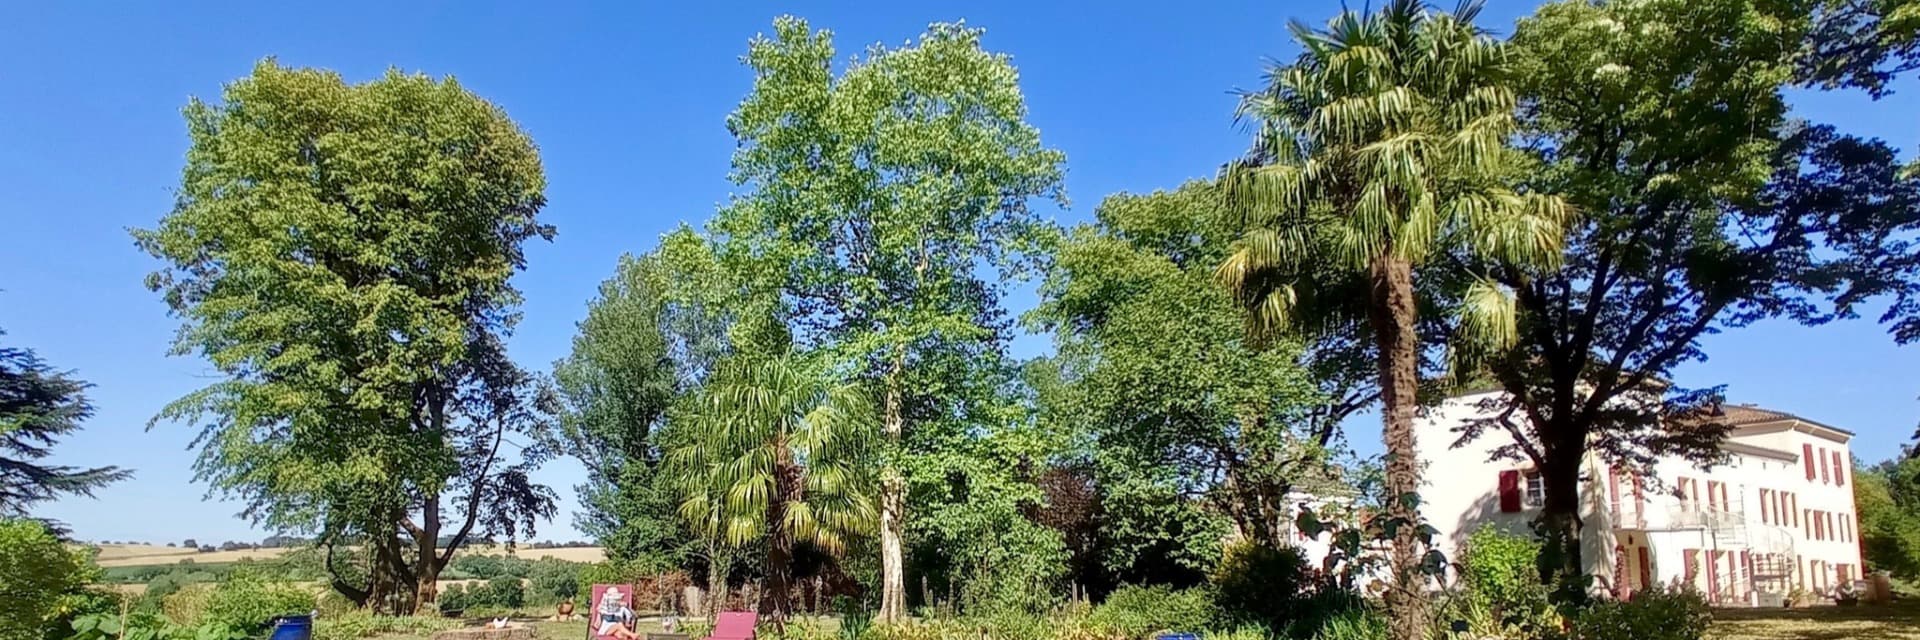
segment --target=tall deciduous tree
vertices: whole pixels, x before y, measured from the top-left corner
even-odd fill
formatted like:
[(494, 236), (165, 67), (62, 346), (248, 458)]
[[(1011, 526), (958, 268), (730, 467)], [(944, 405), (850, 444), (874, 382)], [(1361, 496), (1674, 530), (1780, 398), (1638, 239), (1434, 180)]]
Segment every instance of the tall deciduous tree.
[(696, 396), (691, 419), (669, 453), (669, 466), (687, 493), (679, 509), (688, 521), (713, 527), (708, 533), (738, 547), (757, 539), (765, 540), (764, 585), (759, 609), (776, 625), (783, 625), (790, 613), (795, 546), (804, 543), (833, 554), (845, 552), (851, 537), (870, 533), (877, 521), (871, 448), (880, 433), (870, 392), (856, 385), (831, 383), (817, 365), (809, 365), (798, 354), (745, 352), (727, 358)]
[(612, 559), (656, 566), (677, 563), (691, 538), (678, 513), (678, 487), (657, 472), (663, 460), (662, 431), (670, 426), (671, 409), (696, 389), (729, 348), (726, 332), (733, 313), (727, 301), (733, 279), (723, 273), (709, 243), (689, 228), (682, 228), (663, 237), (658, 249), (638, 257), (622, 257), (615, 275), (603, 283), (575, 337), (571, 354), (555, 364), (554, 376), (564, 404), (560, 432), (565, 451), (585, 464), (589, 478), (579, 489), (585, 511), (578, 516), (581, 530), (598, 538)]
[(75, 431), (94, 411), (84, 392), (90, 385), (44, 363), (32, 350), (0, 345), (0, 518), (19, 518), (27, 516), (31, 506), (66, 495), (90, 496), (96, 488), (129, 477), (131, 472), (114, 467), (83, 468), (42, 463), (57, 440)]
[(1809, 48), (1807, 7), (1793, 3), (1659, 0), (1650, 2), (1561, 2), (1544, 7), (1520, 24), (1512, 44), (1518, 52), (1527, 137), (1542, 164), (1524, 180), (1533, 188), (1560, 193), (1579, 211), (1559, 266), (1484, 263), (1484, 268), (1512, 293), (1519, 323), (1509, 348), (1492, 348), (1480, 364), (1506, 393), (1487, 402), (1485, 416), (1461, 428), (1459, 444), (1494, 429), (1516, 440), (1494, 455), (1529, 460), (1540, 469), (1545, 487), (1543, 572), (1577, 600), (1577, 583), (1556, 578), (1581, 575), (1580, 470), (1593, 453), (1624, 469), (1648, 472), (1655, 456), (1672, 453), (1710, 462), (1726, 429), (1715, 419), (1718, 389), (1681, 389), (1668, 381), (1673, 366), (1704, 357), (1700, 337), (1774, 316), (1817, 322), (1831, 316), (1814, 305), (1816, 292), (1849, 298), (1880, 290), (1859, 276), (1901, 250), (1900, 230), (1914, 228), (1920, 185), (1899, 176), (1890, 148), (1789, 121), (1783, 91), (1796, 81), (1797, 60)]
[[(1225, 179), (1230, 198), (1245, 211), (1250, 228), (1218, 272), (1244, 298), (1255, 316), (1272, 327), (1282, 325), (1325, 297), (1311, 289), (1315, 268), (1365, 276), (1369, 285), (1363, 322), (1376, 343), (1390, 501), (1384, 530), (1391, 534), (1394, 583), (1387, 593), (1393, 638), (1421, 638), (1426, 628), (1426, 567), (1431, 564), (1418, 514), (1420, 480), (1413, 427), (1421, 352), (1415, 270), (1453, 267), (1461, 254), (1545, 263), (1558, 259), (1565, 209), (1557, 199), (1508, 189), (1504, 181), (1517, 165), (1508, 141), (1515, 127), (1515, 96), (1507, 81), (1507, 52), (1473, 22), (1479, 3), (1465, 2), (1453, 13), (1437, 12), (1414, 0), (1394, 0), (1373, 14), (1343, 12), (1320, 31), (1295, 23), (1294, 36), (1304, 50), (1296, 59), (1274, 70), (1266, 90), (1247, 96), (1242, 110), (1258, 130), (1251, 156), (1229, 166)], [(1482, 277), (1472, 279), (1463, 293), (1462, 330), (1492, 336), (1511, 336), (1511, 306), (1500, 287)]]
[(1858, 518), (1858, 528), (1863, 559), (1869, 571), (1885, 571), (1894, 576), (1910, 580), (1920, 576), (1920, 459), (1907, 457), (1864, 468), (1855, 467), (1853, 487)]
[[(1057, 335), (1059, 367), (1071, 390), (1052, 400), (1065, 405), (1052, 412), (1090, 442), (1096, 484), (1114, 489), (1108, 521), (1123, 551), (1185, 545), (1177, 540), (1207, 517), (1190, 514), (1176, 523), (1131, 517), (1152, 511), (1131, 501), (1167, 496), (1192, 504), (1196, 511), (1226, 516), (1238, 536), (1271, 549), (1283, 546), (1290, 515), (1287, 495), (1298, 482), (1323, 490), (1330, 484), (1327, 446), (1336, 424), (1318, 417), (1331, 413), (1296, 339), (1250, 341), (1232, 293), (1214, 281), (1213, 271), (1230, 250), (1234, 226), (1213, 185), (1195, 182), (1170, 192), (1109, 197), (1096, 211), (1097, 224), (1076, 228), (1063, 242), (1041, 291), (1043, 302), (1028, 318)], [(1134, 557), (1109, 558), (1110, 569), (1126, 571)], [(1200, 554), (1207, 563), (1218, 557), (1217, 538), (1212, 552)], [(1343, 389), (1328, 389), (1328, 396), (1342, 395)]]
[(242, 498), (249, 518), (272, 529), (314, 531), (324, 546), (359, 543), (375, 558), (369, 583), (333, 580), (340, 591), (384, 610), (408, 612), (435, 599), (437, 576), (458, 548), (476, 536), (531, 534), (534, 521), (552, 514), (553, 494), (527, 479), (545, 452), (530, 446), (516, 462), (504, 447), (509, 434), (531, 434), (546, 427), (532, 380), (507, 360), (501, 339), (517, 320), (518, 293), (508, 279), (525, 266), (523, 243), (554, 233), (535, 218), (544, 203), (544, 179), (534, 144), (502, 111), (454, 82), (392, 72), (365, 84), (350, 84), (332, 72), (281, 67), (270, 60), (227, 86), (218, 104), (194, 100), (186, 109), (191, 145), (176, 205), (155, 228), (133, 232), (140, 247), (165, 263), (148, 281), (183, 322), (173, 351), (203, 357), (223, 379), (172, 404), (157, 419), (199, 424), (197, 475), (215, 490)]
[(744, 61), (755, 71), (754, 88), (727, 121), (737, 138), (733, 178), (749, 189), (723, 209), (713, 226), (727, 257), (794, 304), (795, 334), (803, 349), (829, 351), (842, 370), (877, 389), (888, 454), (880, 490), (881, 620), (898, 622), (906, 614), (905, 539), (909, 482), (903, 457), (943, 444), (916, 444), (915, 427), (964, 416), (974, 409), (962, 398), (962, 381), (981, 379), (978, 368), (1000, 366), (1005, 343), (998, 275), (1023, 265), (1030, 231), (1043, 222), (1028, 207), (1035, 198), (1061, 198), (1062, 153), (1041, 146), (1037, 131), (1025, 122), (1026, 110), (1010, 60), (980, 48), (981, 31), (937, 24), (913, 46), (897, 49), (875, 47), (836, 74), (830, 35), (793, 18), (780, 18), (771, 36), (754, 40)]

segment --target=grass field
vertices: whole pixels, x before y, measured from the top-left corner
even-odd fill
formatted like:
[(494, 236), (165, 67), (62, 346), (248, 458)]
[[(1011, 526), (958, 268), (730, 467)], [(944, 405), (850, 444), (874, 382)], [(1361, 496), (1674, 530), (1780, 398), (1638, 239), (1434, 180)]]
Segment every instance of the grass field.
[(1717, 610), (1709, 638), (1721, 640), (1920, 640), (1920, 600), (1906, 599), (1888, 606), (1822, 607), (1787, 609), (1743, 609)]
[[(100, 551), (95, 563), (103, 567), (133, 567), (175, 564), (183, 560), (191, 560), (198, 564), (221, 564), (247, 559), (263, 560), (277, 557), (293, 550), (289, 548), (268, 548), (249, 550), (221, 551), (202, 553), (190, 549), (145, 545), (117, 545), (99, 545)], [(605, 559), (604, 550), (598, 547), (539, 549), (520, 547), (512, 552), (521, 558), (534, 559), (546, 557), (575, 562), (597, 562)], [(498, 555), (508, 552), (504, 546), (467, 547), (462, 553)]]

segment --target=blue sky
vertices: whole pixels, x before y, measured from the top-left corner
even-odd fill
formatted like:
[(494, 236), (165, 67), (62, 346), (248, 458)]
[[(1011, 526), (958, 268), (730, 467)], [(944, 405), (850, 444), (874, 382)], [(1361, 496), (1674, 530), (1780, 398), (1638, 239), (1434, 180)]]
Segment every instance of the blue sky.
[[(1323, 21), (1338, 2), (1122, 2), (646, 3), (329, 3), (299, 7), (277, 3), (197, 3), (192, 8), (149, 3), (15, 3), (0, 9), (0, 213), (0, 323), (9, 344), (26, 346), (93, 383), (98, 414), (81, 433), (63, 442), (55, 460), (76, 465), (116, 464), (137, 469), (137, 478), (102, 490), (97, 499), (70, 499), (42, 508), (42, 514), (69, 522), (82, 538), (153, 541), (255, 539), (262, 535), (234, 516), (239, 505), (209, 500), (191, 478), (188, 428), (145, 423), (166, 402), (211, 381), (201, 362), (165, 353), (176, 324), (141, 279), (157, 265), (133, 247), (125, 229), (151, 225), (169, 209), (187, 143), (179, 111), (190, 96), (217, 97), (220, 87), (268, 55), (290, 65), (326, 67), (361, 81), (392, 67), (457, 78), (507, 110), (539, 143), (550, 182), (545, 220), (560, 228), (557, 240), (530, 248), (530, 269), (516, 280), (527, 296), (524, 321), (510, 346), (525, 367), (542, 371), (565, 351), (586, 303), (621, 253), (647, 251), (661, 233), (682, 222), (700, 224), (731, 191), (725, 179), (732, 142), (722, 120), (749, 87), (750, 75), (737, 61), (748, 39), (788, 12), (835, 31), (843, 58), (874, 42), (901, 44), (933, 22), (961, 19), (987, 29), (986, 46), (1012, 55), (1043, 141), (1067, 153), (1070, 207), (1052, 214), (1063, 223), (1085, 221), (1101, 198), (1116, 191), (1161, 189), (1203, 176), (1244, 148), (1247, 137), (1232, 122), (1233, 89), (1258, 85), (1266, 59), (1290, 57), (1286, 18)], [(1872, 461), (1894, 455), (1920, 420), (1920, 350), (1896, 348), (1879, 327), (1865, 321), (1810, 328), (1774, 321), (1708, 340), (1712, 361), (1686, 366), (1675, 376), (1683, 386), (1727, 385), (1731, 399), (1793, 412), (1859, 433), (1854, 451)], [(1798, 113), (1910, 149), (1920, 140), (1920, 87), (1910, 80), (1879, 104), (1853, 94), (1796, 94)], [(1481, 22), (1504, 32), (1535, 3), (1492, 0)], [(573, 508), (571, 487), (582, 473), (564, 460), (542, 472)], [(1352, 438), (1361, 451), (1378, 451), (1377, 425), (1356, 423)], [(541, 538), (576, 538), (565, 515), (539, 532)], [(1015, 344), (1020, 356), (1044, 353), (1048, 340), (1032, 335)]]

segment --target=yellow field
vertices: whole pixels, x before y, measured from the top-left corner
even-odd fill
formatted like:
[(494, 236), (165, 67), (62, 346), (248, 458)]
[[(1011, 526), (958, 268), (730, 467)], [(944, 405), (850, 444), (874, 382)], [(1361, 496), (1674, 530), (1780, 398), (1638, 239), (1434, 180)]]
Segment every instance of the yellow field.
[[(291, 550), (286, 548), (270, 548), (202, 553), (189, 549), (144, 545), (99, 545), (101, 550), (95, 562), (103, 567), (123, 567), (173, 564), (189, 559), (197, 563), (224, 563), (247, 559), (268, 559), (277, 557)], [(547, 557), (576, 562), (598, 562), (605, 559), (604, 549), (596, 547), (545, 549), (533, 549), (521, 547), (512, 551), (515, 556), (531, 559)], [(475, 546), (464, 549), (461, 553), (499, 555), (507, 553), (505, 546)]]

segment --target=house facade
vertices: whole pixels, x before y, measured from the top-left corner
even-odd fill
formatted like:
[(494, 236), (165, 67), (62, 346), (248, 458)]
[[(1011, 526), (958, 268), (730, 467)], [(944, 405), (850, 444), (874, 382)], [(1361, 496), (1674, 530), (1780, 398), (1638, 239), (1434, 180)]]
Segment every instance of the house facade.
[[(1749, 406), (1727, 406), (1720, 420), (1733, 427), (1722, 447), (1725, 462), (1705, 469), (1679, 457), (1657, 461), (1649, 478), (1615, 468), (1591, 454), (1582, 473), (1582, 557), (1598, 587), (1627, 592), (1653, 585), (1691, 584), (1721, 606), (1780, 606), (1797, 590), (1829, 598), (1842, 583), (1863, 577), (1853, 492), (1849, 432), (1791, 414)], [(1530, 462), (1489, 460), (1492, 451), (1513, 441), (1503, 430), (1489, 430), (1478, 439), (1454, 449), (1455, 429), (1481, 414), (1483, 401), (1497, 398), (1484, 393), (1452, 398), (1427, 412), (1416, 425), (1419, 456), (1424, 466), (1423, 516), (1440, 532), (1435, 542), (1449, 558), (1456, 558), (1469, 533), (1487, 526), (1524, 534), (1539, 513), (1545, 492)]]

